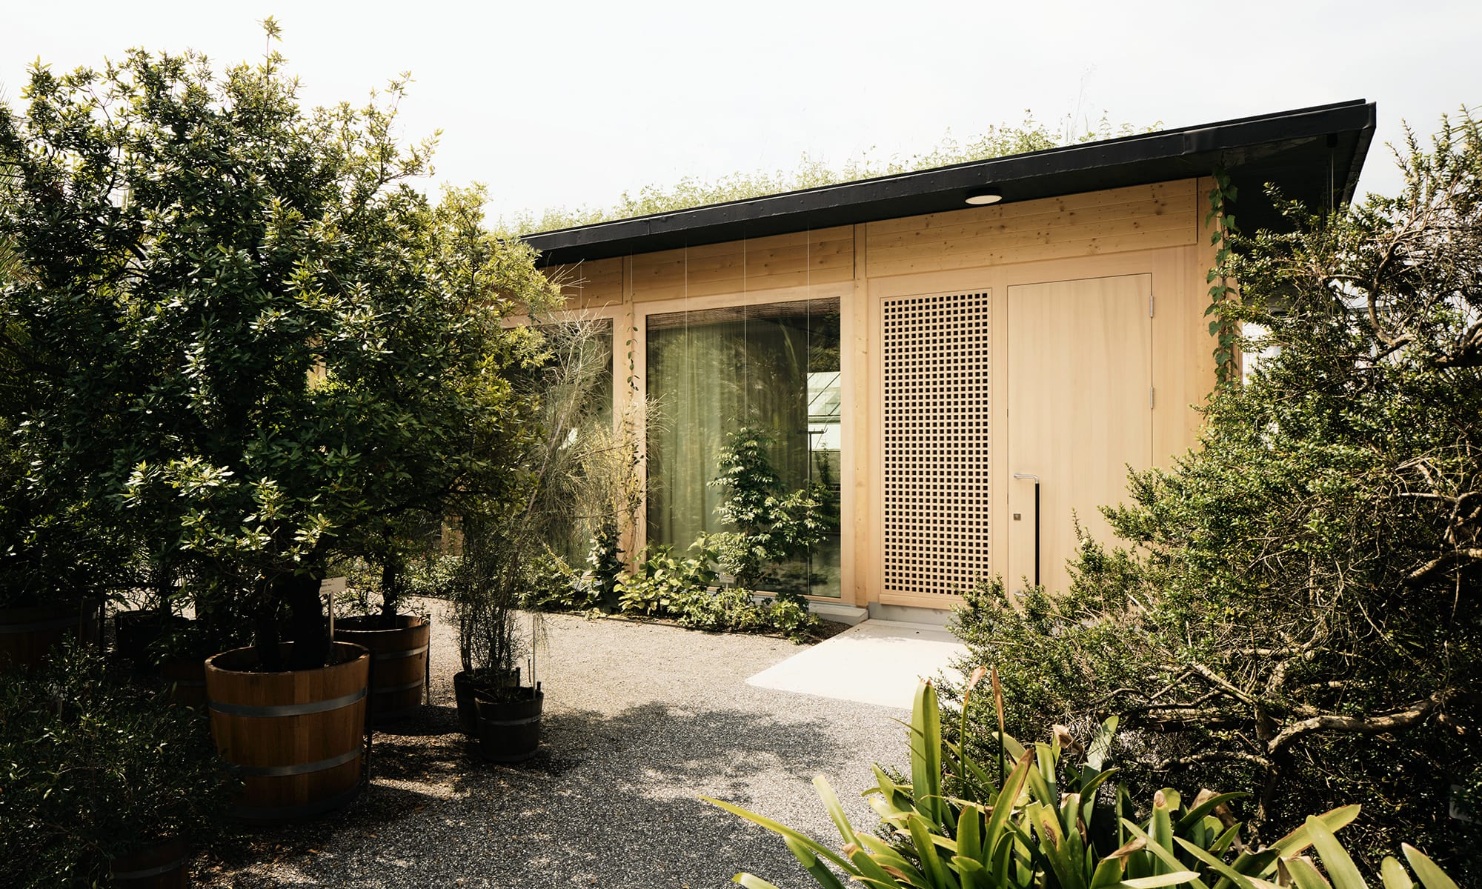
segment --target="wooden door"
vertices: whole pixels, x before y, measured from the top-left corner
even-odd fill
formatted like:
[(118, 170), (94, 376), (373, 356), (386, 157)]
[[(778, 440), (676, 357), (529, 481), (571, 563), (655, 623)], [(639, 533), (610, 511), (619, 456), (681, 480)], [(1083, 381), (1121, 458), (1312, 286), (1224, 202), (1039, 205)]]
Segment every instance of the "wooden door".
[[(1154, 394), (1151, 384), (1151, 275), (1131, 275), (1007, 287), (1008, 477), (1000, 482), (1008, 492), (1006, 584), (1015, 591), (1038, 578), (1053, 593), (1068, 587), (1066, 563), (1076, 549), (1075, 521), (1098, 540), (1111, 541), (1112, 534), (1098, 507), (1124, 500), (1128, 466), (1142, 470), (1151, 465)], [(1037, 566), (1035, 480), (1039, 477), (1039, 553)]]

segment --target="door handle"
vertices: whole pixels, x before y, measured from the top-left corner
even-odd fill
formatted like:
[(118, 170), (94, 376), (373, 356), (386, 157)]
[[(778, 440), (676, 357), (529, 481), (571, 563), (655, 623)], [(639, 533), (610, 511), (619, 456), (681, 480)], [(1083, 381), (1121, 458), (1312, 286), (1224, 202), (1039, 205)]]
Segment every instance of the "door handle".
[(1041, 483), (1040, 477), (1036, 474), (1015, 472), (1012, 477), (1017, 480), (1033, 479), (1034, 483), (1034, 536), (1035, 544), (1034, 567), (1034, 582), (1036, 587), (1041, 585), (1040, 565), (1041, 557), (1041, 523), (1040, 519)]

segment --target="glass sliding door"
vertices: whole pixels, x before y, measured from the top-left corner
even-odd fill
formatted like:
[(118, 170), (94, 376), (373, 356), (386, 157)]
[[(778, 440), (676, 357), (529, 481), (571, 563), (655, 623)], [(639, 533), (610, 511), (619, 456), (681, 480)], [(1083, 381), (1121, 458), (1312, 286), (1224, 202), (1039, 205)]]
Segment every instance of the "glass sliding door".
[(769, 569), (765, 582), (769, 591), (793, 591), (818, 596), (839, 596), (838, 504), (840, 436), (839, 300), (827, 299), (651, 315), (647, 317), (647, 391), (654, 408), (648, 433), (647, 531), (649, 541), (687, 548), (701, 533), (727, 530), (715, 514), (723, 493), (708, 483), (716, 477), (719, 458), (730, 434), (748, 425), (759, 429), (771, 440), (769, 457), (787, 493), (818, 481), (830, 491), (825, 504), (834, 531), (803, 558)]

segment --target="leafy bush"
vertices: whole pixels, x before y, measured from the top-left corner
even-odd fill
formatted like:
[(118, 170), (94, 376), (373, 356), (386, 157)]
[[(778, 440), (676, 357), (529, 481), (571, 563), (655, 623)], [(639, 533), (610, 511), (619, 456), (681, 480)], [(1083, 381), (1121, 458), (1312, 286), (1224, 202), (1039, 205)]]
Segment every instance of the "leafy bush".
[(714, 564), (715, 555), (703, 539), (691, 547), (697, 556), (690, 558), (680, 558), (672, 546), (660, 544), (649, 547), (636, 572), (622, 575), (616, 583), (620, 606), (626, 612), (658, 617), (670, 617), (681, 611), (684, 601), (695, 593), (706, 590), (716, 579)]
[(715, 632), (774, 632), (800, 642), (816, 636), (820, 621), (808, 608), (806, 600), (797, 595), (781, 594), (774, 599), (757, 603), (752, 592), (739, 586), (710, 589), (717, 576), (714, 568), (715, 552), (709, 545), (710, 538), (703, 538), (692, 547), (696, 556), (680, 559), (671, 547), (663, 545), (652, 547), (636, 573), (620, 576), (617, 586), (623, 611), (650, 617), (670, 618), (684, 626)]
[(586, 611), (598, 607), (602, 602), (601, 587), (590, 578), (572, 568), (556, 553), (548, 551), (541, 557), (536, 559), (531, 567), (531, 576), (520, 599), (520, 606), (526, 609), (542, 611)]
[(198, 712), (168, 704), (153, 693), (122, 683), (96, 655), (75, 647), (45, 676), (38, 678), (6, 674), (0, 677), (0, 884), (17, 887), (93, 886), (103, 881), (109, 859), (141, 850), (170, 837), (198, 844), (218, 830), (233, 786), (217, 756)]
[(1073, 589), (1056, 599), (1033, 592), (1014, 602), (993, 586), (970, 598), (955, 627), (973, 653), (967, 665), (997, 665), (1010, 695), (1010, 729), (1123, 715), (1127, 780), (1147, 790), (1167, 782), (1232, 786), (1254, 792), (1252, 831), (1261, 838), (1298, 827), (1311, 807), (1359, 801), (1371, 816), (1347, 835), (1369, 868), (1402, 837), (1417, 839), (1440, 858), (1482, 869), (1482, 833), (1449, 815), (1454, 790), (1482, 783), (1482, 693), (1482, 354), (1482, 124), (1465, 114), (1457, 124), (1445, 123), (1428, 154), (1411, 143), (1403, 192), (1320, 218), (1298, 216), (1298, 232), (1239, 239), (1230, 275), (1241, 284), (1242, 301), (1212, 305), (1219, 320), (1265, 332), (1242, 345), (1246, 355), (1266, 353), (1244, 384), (1222, 387), (1207, 406), (1200, 448), (1163, 469), (1132, 474), (1126, 504), (1105, 514), (1122, 542), (1114, 547), (1086, 541), (1073, 564)]
[(750, 592), (738, 587), (729, 587), (711, 591), (699, 590), (682, 598), (680, 606), (677, 610), (677, 620), (682, 625), (701, 630), (717, 632), (763, 632), (770, 628), (764, 608), (758, 606)]
[(364, 106), (307, 110), (278, 53), (219, 73), (198, 53), (171, 55), (134, 50), (100, 70), (32, 68), (24, 109), (0, 108), (0, 159), (9, 192), (0, 204), (0, 234), (27, 273), (0, 289), (0, 314), (26, 336), (5, 336), (36, 394), (13, 440), (29, 464), (30, 486), (115, 512), (109, 526), (220, 580), (238, 614), (252, 621), (260, 658), (269, 668), (321, 666), (330, 649), (318, 582), (332, 562), (372, 550), (384, 519), (414, 513), (467, 515), (466, 502), (502, 499), (528, 417), (508, 386), (521, 336), (502, 324), (508, 310), (555, 305), (561, 299), (522, 243), (497, 239), (482, 226), (483, 191), (450, 188), (434, 203), (412, 185), (428, 172), (431, 143), (399, 145), (395, 116), (402, 83)]
[[(391, 601), (404, 602), (407, 597), (450, 599), (462, 557), (456, 555), (440, 553), (430, 553), (407, 561), (397, 579), (402, 590)], [(339, 602), (352, 614), (369, 614), (376, 610), (376, 600), (386, 601), (384, 594), (384, 568), (358, 558), (346, 562), (342, 567), (346, 577), (346, 591)]]
[(586, 560), (588, 571), (586, 582), (592, 586), (599, 605), (608, 610), (615, 610), (617, 606), (617, 581), (624, 568), (621, 552), (619, 528), (616, 519), (607, 516), (598, 526), (593, 536)]
[[(1266, 849), (1246, 847), (1229, 806), (1242, 795), (1202, 792), (1189, 804), (1171, 788), (1157, 791), (1143, 823), (1124, 816), (1130, 809), (1125, 790), (1110, 785), (1116, 770), (1105, 767), (1117, 721), (1109, 719), (1083, 747), (1058, 726), (1052, 741), (1026, 749), (1008, 735), (999, 735), (998, 771), (975, 760), (963, 747), (943, 740), (936, 692), (928, 682), (918, 691), (911, 722), (909, 782), (895, 780), (876, 765), (877, 785), (868, 792), (881, 819), (880, 836), (860, 831), (849, 822), (828, 782), (820, 775), (813, 783), (843, 840), (842, 854), (767, 817), (709, 797), (709, 802), (779, 834), (810, 876), (825, 889), (843, 889), (837, 873), (878, 889), (1102, 889), (1146, 889), (1182, 885), (1267, 889), (1274, 886), (1329, 887), (1306, 853), (1313, 850), (1338, 889), (1367, 889), (1352, 859), (1339, 844), (1334, 833), (1358, 817), (1358, 805), (1307, 818), (1302, 826)], [(1403, 852), (1426, 889), (1455, 889), (1456, 884), (1419, 851), (1405, 845)], [(1409, 889), (1414, 885), (1398, 861), (1388, 857), (1381, 866), (1386, 889)], [(735, 881), (751, 889), (777, 889), (752, 874), (738, 874)], [(1068, 763), (1067, 750), (1080, 754), (1081, 765)]]

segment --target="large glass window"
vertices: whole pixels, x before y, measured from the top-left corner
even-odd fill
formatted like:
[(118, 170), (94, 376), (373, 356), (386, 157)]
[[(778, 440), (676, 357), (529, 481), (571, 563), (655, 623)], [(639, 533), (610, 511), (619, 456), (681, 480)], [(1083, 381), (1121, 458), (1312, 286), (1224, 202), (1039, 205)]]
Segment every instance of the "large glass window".
[(650, 542), (687, 547), (702, 533), (726, 530), (716, 513), (724, 492), (709, 484), (716, 476), (719, 458), (730, 434), (746, 426), (758, 428), (771, 440), (769, 457), (787, 493), (818, 481), (829, 490), (824, 502), (833, 531), (802, 558), (767, 570), (767, 589), (836, 597), (840, 594), (838, 516), (840, 428), (839, 300), (824, 299), (647, 316), (647, 389), (653, 409), (648, 436), (647, 536)]

